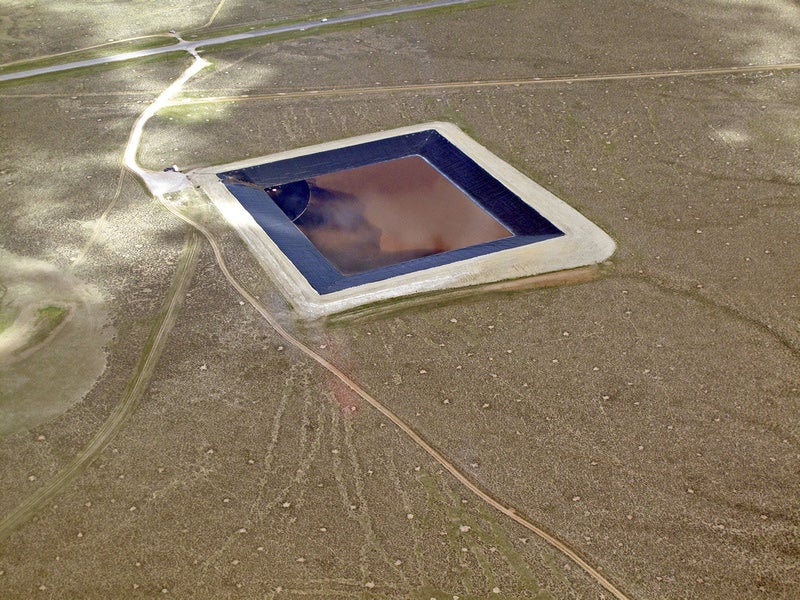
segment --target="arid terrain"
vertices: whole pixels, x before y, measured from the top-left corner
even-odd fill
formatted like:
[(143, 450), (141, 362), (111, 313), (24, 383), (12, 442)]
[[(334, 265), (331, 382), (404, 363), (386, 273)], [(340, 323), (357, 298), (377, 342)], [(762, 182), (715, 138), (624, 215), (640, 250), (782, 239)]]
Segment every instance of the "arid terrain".
[[(797, 598), (800, 588), (800, 21), (800, 6), (790, 0), (573, 2), (559, 1), (480, 1), (340, 24), (336, 18), (416, 3), (389, 0), (60, 2), (6, 2), (0, 14), (0, 74), (173, 42), (173, 33), (189, 41), (307, 21), (296, 31), (180, 52), (0, 83), (0, 207), (0, 595), (4, 598), (196, 598), (565, 599)], [(233, 230), (199, 192), (190, 189), (155, 197), (124, 162), (136, 121), (155, 100), (161, 109), (144, 124), (134, 159), (156, 174), (174, 165), (183, 171), (428, 121), (448, 121), (574, 207), (615, 239), (617, 254), (597, 267), (546, 279), (397, 301), (319, 321), (300, 321)], [(209, 61), (168, 98), (161, 94), (194, 63)]]

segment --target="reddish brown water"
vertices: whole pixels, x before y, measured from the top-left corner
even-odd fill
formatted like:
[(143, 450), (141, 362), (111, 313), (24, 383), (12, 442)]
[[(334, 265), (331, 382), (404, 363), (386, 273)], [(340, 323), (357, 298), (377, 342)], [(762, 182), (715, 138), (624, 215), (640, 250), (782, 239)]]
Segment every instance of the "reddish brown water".
[(417, 258), (509, 237), (512, 233), (492, 217), (420, 156), (410, 156), (376, 164), (323, 175), (309, 180), (311, 194), (306, 212), (294, 222), (316, 247), (341, 273), (349, 275)]

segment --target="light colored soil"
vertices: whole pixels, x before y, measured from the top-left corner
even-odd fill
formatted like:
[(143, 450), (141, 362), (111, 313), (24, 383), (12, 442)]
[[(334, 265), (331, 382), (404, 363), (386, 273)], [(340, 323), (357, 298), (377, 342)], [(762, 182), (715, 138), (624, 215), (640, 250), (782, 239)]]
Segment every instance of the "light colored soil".
[[(150, 168), (206, 166), (420, 122), (449, 119), (612, 234), (620, 249), (598, 277), (572, 286), (450, 297), (326, 326), (294, 328), (301, 339), (352, 377), (479, 484), (564, 540), (636, 600), (722, 599), (795, 600), (800, 571), (798, 418), (800, 414), (797, 160), (800, 81), (793, 70), (646, 78), (641, 72), (800, 61), (800, 10), (792, 3), (649, 0), (585, 4), (548, 0), (499, 3), (272, 43), (206, 53), (217, 65), (192, 81), (191, 93), (230, 99), (161, 112), (146, 128), (141, 156)], [(388, 421), (285, 343), (229, 285), (206, 246), (146, 393), (114, 440), (82, 474), (0, 544), (0, 587), (5, 598), (159, 596), (270, 598), (600, 598), (603, 592), (566, 560), (478, 501)], [(187, 66), (177, 59), (4, 87), (0, 134), (11, 155), (2, 168), (2, 245), (64, 273), (82, 251), (114, 194), (123, 150), (135, 115)], [(0, 503), (3, 518), (49, 483), (94, 436), (123, 396), (173, 277), (186, 230), (127, 177), (120, 196), (75, 277), (101, 290), (118, 335), (108, 346), (108, 367), (82, 402), (37, 427), (0, 438)], [(58, 381), (83, 364), (84, 340), (64, 341), (80, 310), (48, 345), (0, 376), (4, 385)], [(207, 219), (237, 280), (292, 327), (274, 287), (222, 219)], [(18, 5), (19, 37), (40, 41), (36, 10)], [(577, 73), (639, 74), (635, 78), (567, 83), (554, 78)], [(116, 23), (100, 10), (85, 37), (100, 40)], [(218, 16), (247, 15), (249, 2), (227, 0)], [(507, 85), (469, 85), (502, 78), (527, 79)], [(332, 3), (317, 1), (302, 5), (321, 11)], [(40, 393), (30, 386), (20, 396), (24, 402)], [(122, 24), (131, 33), (142, 20)]]
[[(62, 327), (69, 323), (74, 308), (49, 304), (27, 305), (21, 309), (11, 325), (0, 334), (0, 365), (9, 365), (25, 358), (48, 345), (55, 337)], [(50, 308), (56, 308), (65, 312), (64, 317), (54, 324), (43, 323), (41, 312)]]
[[(13, 254), (0, 248), (0, 281), (7, 290), (3, 300), (8, 306), (6, 311), (16, 313), (13, 323), (0, 334), (0, 436), (31, 428), (62, 413), (83, 397), (105, 368), (106, 358), (103, 348), (110, 338), (104, 301), (96, 289), (46, 262)], [(66, 316), (52, 328), (41, 321), (39, 311), (48, 307), (59, 307), (68, 311)]]

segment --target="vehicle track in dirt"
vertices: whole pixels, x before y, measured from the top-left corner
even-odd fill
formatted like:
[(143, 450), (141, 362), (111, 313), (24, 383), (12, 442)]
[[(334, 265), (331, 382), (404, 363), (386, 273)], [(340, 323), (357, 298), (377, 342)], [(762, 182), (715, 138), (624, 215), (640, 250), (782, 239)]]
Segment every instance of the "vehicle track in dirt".
[[(197, 263), (200, 234), (209, 242), (220, 270), (232, 287), (261, 315), (280, 337), (297, 350), (321, 366), (390, 421), (464, 487), (486, 504), (515, 522), (564, 555), (596, 582), (618, 600), (629, 600), (627, 596), (566, 543), (520, 514), (514, 507), (504, 503), (476, 484), (442, 453), (422, 437), (407, 423), (337, 367), (290, 333), (229, 271), (218, 242), (206, 228), (179, 210), (164, 198), (164, 193), (178, 190), (189, 185), (181, 173), (152, 172), (140, 166), (136, 157), (145, 123), (192, 77), (209, 64), (196, 53), (197, 44), (183, 48), (171, 47), (171, 50), (184, 49), (194, 57), (192, 64), (145, 109), (134, 124), (124, 154), (125, 165), (142, 180), (150, 191), (168, 211), (190, 226), (183, 253), (162, 310), (158, 316), (145, 345), (134, 375), (126, 388), (121, 401), (91, 441), (68, 465), (36, 492), (30, 496), (0, 522), (0, 539), (7, 537), (14, 529), (28, 520), (47, 502), (72, 482), (103, 450), (123, 426), (142, 396), (149, 382)], [(440, 2), (421, 5), (427, 7), (461, 4), (462, 1)]]
[(48, 502), (75, 480), (101, 453), (119, 432), (135, 409), (149, 383), (170, 331), (174, 325), (178, 311), (198, 262), (201, 237), (193, 230), (189, 228), (182, 254), (170, 288), (145, 344), (133, 375), (123, 393), (122, 398), (89, 443), (60, 471), (35, 492), (26, 498), (12, 511), (0, 521), (0, 540), (5, 539), (18, 527), (26, 522)]
[(166, 209), (202, 234), (210, 244), (221, 272), (230, 284), (265, 320), (285, 341), (320, 365), (395, 425), (415, 444), (423, 450), (461, 484), (482, 501), (523, 527), (554, 548), (561, 552), (618, 600), (630, 600), (627, 596), (564, 542), (523, 516), (513, 507), (502, 502), (481, 488), (460, 471), (458, 467), (417, 433), (414, 429), (389, 408), (379, 401), (341, 370), (294, 336), (280, 324), (270, 312), (246, 289), (233, 277), (225, 262), (218, 242), (206, 228), (182, 213), (160, 195), (159, 200)]
[(183, 106), (217, 103), (299, 98), (308, 97), (336, 97), (356, 95), (387, 94), (409, 92), (431, 92), (478, 88), (498, 88), (593, 82), (624, 81), (694, 77), (698, 76), (752, 74), (800, 70), (800, 63), (784, 63), (772, 65), (768, 64), (711, 68), (595, 74), (583, 74), (503, 80), (474, 80), (413, 84), (323, 88), (279, 91), (262, 94), (249, 92), (238, 95), (215, 96), (179, 99), (168, 105)]

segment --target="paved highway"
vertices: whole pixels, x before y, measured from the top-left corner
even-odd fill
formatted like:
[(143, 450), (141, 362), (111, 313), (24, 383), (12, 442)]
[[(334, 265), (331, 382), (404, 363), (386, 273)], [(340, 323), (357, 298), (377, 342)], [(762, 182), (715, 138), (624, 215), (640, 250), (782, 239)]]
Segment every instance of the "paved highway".
[(65, 63), (4, 74), (0, 74), (0, 82), (23, 79), (40, 75), (67, 71), (87, 67), (126, 61), (140, 58), (181, 51), (194, 53), (200, 48), (285, 33), (305, 31), (329, 26), (363, 21), (376, 18), (393, 16), (431, 9), (470, 3), (476, 0), (439, 0), (421, 4), (382, 9), (368, 12), (275, 26), (241, 33), (221, 36), (192, 41), (186, 41), (177, 36), (178, 43), (168, 46), (132, 51), (114, 55)]

